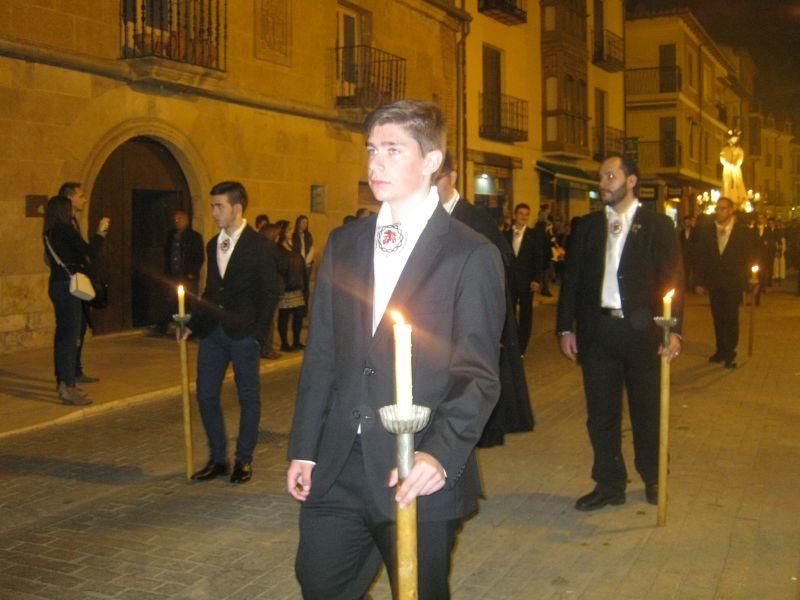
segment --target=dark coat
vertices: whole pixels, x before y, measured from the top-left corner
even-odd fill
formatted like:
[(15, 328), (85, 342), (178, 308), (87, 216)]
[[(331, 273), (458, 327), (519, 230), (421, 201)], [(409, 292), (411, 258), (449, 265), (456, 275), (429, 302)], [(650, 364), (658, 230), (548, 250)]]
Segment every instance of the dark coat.
[(483, 237), (451, 218), (439, 205), (425, 227), (404, 268), (377, 331), (372, 335), (375, 215), (335, 229), (329, 237), (315, 288), (308, 343), (304, 358), (287, 458), (316, 461), (309, 498), (322, 497), (335, 481), (352, 448), (359, 426), (366, 476), (365, 485), (386, 519), (395, 519), (394, 490), (385, 484), (396, 463), (396, 439), (379, 423), (378, 408), (395, 402), (394, 348), (390, 310), (398, 309), (412, 326), (414, 403), (432, 408), (431, 422), (415, 436), (415, 450), (429, 453), (440, 462), (448, 477), (444, 488), (433, 494), (417, 498), (420, 520), (458, 519), (475, 511), (481, 488), (474, 448), (499, 396), (499, 351), (504, 312), (502, 261), (496, 248)]
[(246, 225), (229, 258), (224, 279), (220, 276), (216, 255), (218, 235), (214, 236), (208, 243), (206, 248), (208, 260), (206, 287), (200, 302), (196, 305), (188, 326), (198, 337), (206, 337), (220, 322), (229, 338), (236, 339), (251, 337), (257, 340), (263, 339), (277, 303), (278, 295), (277, 270), (274, 256), (267, 245), (265, 238)]
[(478, 443), (478, 447), (490, 447), (503, 444), (505, 433), (532, 431), (534, 424), (534, 419), (532, 411), (525, 372), (518, 341), (517, 327), (510, 287), (514, 284), (513, 266), (515, 258), (512, 249), (487, 212), (463, 199), (459, 199), (450, 215), (488, 238), (499, 250), (504, 263), (506, 284), (506, 318), (502, 334), (500, 362), (501, 395)]
[[(514, 260), (514, 273), (516, 284), (520, 290), (529, 290), (531, 282), (542, 283), (544, 275), (545, 255), (547, 244), (543, 228), (536, 229), (526, 228), (520, 245), (519, 251)], [(513, 249), (513, 228), (504, 233), (508, 245)]]
[(190, 228), (186, 228), (183, 232), (180, 239), (181, 273), (175, 274), (171, 273), (171, 265), (172, 245), (174, 237), (178, 233), (177, 229), (172, 229), (167, 238), (164, 249), (164, 262), (165, 273), (179, 279), (188, 279), (197, 281), (200, 271), (205, 260), (204, 249), (202, 237), (199, 233)]
[[(660, 340), (661, 333), (653, 321), (654, 317), (662, 314), (663, 296), (671, 289), (675, 289), (671, 313), (679, 320), (673, 332), (681, 333), (684, 297), (682, 261), (679, 244), (673, 223), (668, 217), (639, 207), (636, 211), (623, 249), (617, 274), (624, 315), (635, 331), (649, 330)], [(579, 353), (585, 353), (594, 340), (596, 328), (601, 315), (601, 299), (605, 260), (607, 226), (604, 210), (583, 216), (577, 223), (567, 250), (565, 272), (558, 303), (557, 332), (572, 331), (576, 333)]]
[(97, 233), (93, 237), (91, 243), (85, 242), (79, 231), (72, 225), (62, 224), (56, 226), (45, 235), (47, 239), (61, 262), (65, 264), (70, 274), (55, 261), (45, 243), (45, 254), (50, 270), (49, 282), (62, 281), (68, 281), (72, 273), (79, 272), (92, 275), (91, 261), (97, 257), (103, 244), (105, 238)]
[(698, 238), (697, 284), (709, 289), (717, 289), (729, 291), (743, 291), (747, 289), (752, 265), (758, 262), (758, 241), (753, 230), (746, 227), (737, 220), (734, 225), (724, 251), (721, 256), (718, 249), (716, 226), (707, 227)]

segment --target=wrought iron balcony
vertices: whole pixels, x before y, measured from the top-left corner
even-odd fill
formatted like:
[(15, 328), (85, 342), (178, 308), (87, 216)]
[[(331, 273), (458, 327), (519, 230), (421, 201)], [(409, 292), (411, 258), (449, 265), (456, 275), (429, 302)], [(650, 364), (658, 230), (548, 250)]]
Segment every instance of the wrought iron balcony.
[(526, 141), (528, 137), (528, 101), (503, 94), (493, 94), (479, 93), (480, 115), (480, 125), (479, 130), (480, 136), (486, 139), (504, 142)]
[(593, 50), (593, 63), (609, 72), (618, 72), (624, 69), (625, 59), (625, 51), (623, 38), (607, 30), (594, 31)]
[(129, 58), (156, 57), (222, 71), (226, 70), (227, 48), (227, 0), (122, 0), (122, 57)]
[(527, 0), (479, 0), (478, 5), (478, 11), (498, 21), (507, 25), (513, 25), (527, 23)]
[(593, 155), (594, 160), (600, 161), (611, 152), (623, 153), (624, 148), (623, 145), (624, 133), (622, 130), (610, 127), (594, 127), (592, 131), (593, 145), (594, 150)]
[(565, 111), (543, 111), (543, 149), (545, 153), (569, 157), (587, 157), (590, 153), (588, 134), (588, 116)]
[(656, 171), (660, 169), (673, 169), (682, 167), (682, 149), (680, 140), (661, 140), (657, 141), (638, 141), (638, 160), (640, 169), (644, 172), (651, 171)]
[(680, 67), (676, 66), (663, 67), (630, 69), (625, 71), (625, 79), (626, 93), (628, 96), (635, 95), (645, 95), (667, 93), (674, 93), (682, 91), (682, 80)]
[(336, 65), (336, 103), (337, 107), (371, 109), (383, 104), (402, 98), (405, 92), (406, 59), (378, 49), (364, 45), (339, 47), (335, 49)]

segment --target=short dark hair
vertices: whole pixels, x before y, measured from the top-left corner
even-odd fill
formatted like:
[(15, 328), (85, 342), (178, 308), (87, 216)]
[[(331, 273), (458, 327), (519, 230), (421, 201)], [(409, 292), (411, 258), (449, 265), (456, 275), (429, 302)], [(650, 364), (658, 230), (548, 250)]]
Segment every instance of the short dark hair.
[(370, 113), (366, 118), (364, 124), (364, 133), (367, 138), (375, 127), (388, 124), (396, 124), (402, 126), (419, 145), (423, 156), (434, 150), (446, 151), (447, 125), (441, 110), (436, 104), (427, 101), (411, 100), (401, 100), (381, 106)]
[(618, 152), (610, 152), (605, 156), (601, 162), (605, 162), (613, 158), (617, 158), (620, 159), (622, 169), (626, 177), (633, 175), (637, 177), (637, 188), (640, 178), (640, 173), (638, 165), (632, 157)]
[(247, 207), (248, 201), (247, 192), (241, 183), (233, 181), (223, 181), (213, 186), (210, 192), (210, 196), (226, 195), (228, 201), (232, 206), (237, 204), (241, 205), (243, 214)]
[(722, 201), (726, 201), (730, 206), (732, 209), (735, 206), (733, 201), (731, 198), (724, 196), (720, 196), (717, 200), (717, 204)]
[(277, 242), (277, 239), (280, 235), (281, 228), (279, 224), (275, 223), (265, 224), (258, 230), (262, 235), (273, 242)]
[(43, 229), (43, 234), (47, 234), (58, 225), (71, 225), (72, 221), (72, 204), (69, 198), (61, 195), (57, 195), (50, 198), (46, 204), (45, 211)]
[(254, 224), (256, 229), (260, 229), (262, 225), (268, 224), (270, 223), (269, 218), (266, 214), (260, 214), (256, 216)]
[(63, 196), (68, 198), (74, 195), (78, 190), (82, 188), (82, 184), (78, 182), (64, 182), (60, 187), (58, 192), (58, 196)]
[(526, 210), (530, 211), (530, 207), (528, 204), (524, 203), (520, 203), (515, 206), (514, 210), (514, 214), (516, 214), (519, 210), (524, 209), (528, 209)]
[(358, 208), (355, 214), (355, 218), (357, 219), (362, 217), (363, 216), (367, 216), (371, 214), (371, 213), (370, 209), (363, 207), (359, 208)]

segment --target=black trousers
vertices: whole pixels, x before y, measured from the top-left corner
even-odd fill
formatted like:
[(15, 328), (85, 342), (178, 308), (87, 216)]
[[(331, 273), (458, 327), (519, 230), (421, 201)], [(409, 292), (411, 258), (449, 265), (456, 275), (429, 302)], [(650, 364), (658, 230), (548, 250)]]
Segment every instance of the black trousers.
[(658, 354), (658, 339), (651, 330), (642, 332), (633, 330), (628, 320), (601, 316), (593, 344), (579, 356), (581, 362), (587, 406), (587, 426), (594, 454), (592, 477), (600, 488), (608, 490), (624, 490), (627, 482), (627, 471), (621, 449), (621, 429), (623, 388), (627, 393), (635, 456), (635, 466), (646, 485), (656, 483), (658, 479), (659, 417), (660, 403), (660, 358)]
[[(300, 508), (300, 540), (295, 564), (296, 574), (305, 600), (353, 600), (363, 598), (378, 573), (382, 560), (386, 565), (396, 597), (395, 564), (396, 529), (394, 521), (388, 521), (380, 513), (364, 483), (366, 476), (364, 468), (360, 440), (358, 435), (351, 454), (332, 488), (321, 498), (308, 499)], [(450, 557), (461, 519), (443, 521), (420, 521), (418, 525), (419, 600), (442, 600), (450, 597), (449, 589)]]
[(735, 355), (739, 337), (739, 306), (742, 300), (742, 292), (737, 290), (709, 289), (709, 295), (716, 340), (716, 354), (722, 358), (728, 360), (732, 359)]
[(532, 328), (532, 304), (534, 295), (529, 286), (526, 287), (521, 285), (516, 289), (513, 297), (514, 309), (518, 311), (518, 336), (520, 353), (525, 354), (531, 336)]

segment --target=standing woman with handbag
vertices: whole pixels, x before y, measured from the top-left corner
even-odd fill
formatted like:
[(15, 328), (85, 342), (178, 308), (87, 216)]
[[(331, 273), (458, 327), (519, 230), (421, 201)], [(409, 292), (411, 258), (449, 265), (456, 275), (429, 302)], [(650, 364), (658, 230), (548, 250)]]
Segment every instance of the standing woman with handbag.
[(72, 202), (65, 196), (53, 196), (46, 206), (43, 232), (45, 253), (50, 270), (48, 293), (55, 309), (56, 327), (54, 341), (54, 356), (59, 400), (65, 404), (74, 405), (86, 405), (91, 403), (84, 392), (75, 386), (76, 368), (82, 321), (82, 300), (72, 292), (70, 284), (74, 273), (87, 273), (88, 260), (97, 256), (107, 234), (109, 226), (109, 218), (102, 218), (90, 244), (85, 242), (73, 224)]

